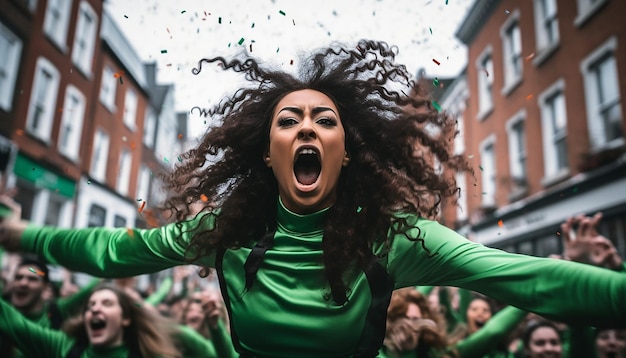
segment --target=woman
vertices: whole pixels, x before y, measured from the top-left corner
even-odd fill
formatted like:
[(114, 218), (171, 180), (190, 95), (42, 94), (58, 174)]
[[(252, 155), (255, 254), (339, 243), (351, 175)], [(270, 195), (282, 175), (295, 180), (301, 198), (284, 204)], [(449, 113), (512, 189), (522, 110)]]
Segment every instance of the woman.
[(559, 331), (556, 325), (548, 321), (543, 320), (541, 321), (534, 321), (528, 325), (522, 337), (524, 349), (525, 357), (530, 358), (560, 358), (562, 355), (562, 343)]
[(597, 358), (622, 358), (626, 357), (626, 330), (608, 329), (597, 330), (595, 340), (596, 352)]
[(179, 353), (172, 342), (170, 328), (165, 325), (159, 325), (157, 319), (150, 312), (135, 304), (134, 300), (120, 290), (112, 286), (103, 285), (95, 289), (89, 297), (83, 313), (79, 316), (66, 322), (64, 329), (67, 333), (40, 326), (26, 319), (12, 307), (0, 299), (0, 332), (11, 338), (24, 355), (30, 357), (180, 357)]
[[(405, 94), (419, 92), (405, 67), (395, 63), (395, 49), (382, 42), (360, 41), (356, 47), (331, 46), (304, 60), (298, 76), (265, 66), (251, 58), (228, 60), (220, 57), (202, 60), (245, 75), (252, 87), (241, 89), (210, 112), (214, 126), (207, 131), (198, 146), (182, 156), (182, 162), (166, 179), (173, 196), (166, 202), (178, 221), (162, 228), (140, 230), (98, 228), (80, 229), (37, 228), (20, 219), (20, 208), (6, 196), (0, 199), (13, 210), (2, 222), (0, 240), (6, 248), (33, 251), (72, 270), (99, 276), (125, 276), (152, 272), (185, 263), (193, 263), (216, 269), (231, 325), (233, 343), (240, 354), (263, 356), (374, 356), (383, 342), (386, 311), (392, 289), (420, 285), (459, 286), (546, 316), (592, 324), (626, 325), (626, 276), (575, 263), (510, 254), (471, 242), (433, 220), (441, 201), (454, 195), (457, 186), (434, 170), (432, 160), (454, 169), (468, 169), (463, 160), (450, 155), (448, 141), (454, 131), (454, 120), (433, 110), (428, 99)], [(192, 211), (198, 203), (205, 207), (200, 214)]]

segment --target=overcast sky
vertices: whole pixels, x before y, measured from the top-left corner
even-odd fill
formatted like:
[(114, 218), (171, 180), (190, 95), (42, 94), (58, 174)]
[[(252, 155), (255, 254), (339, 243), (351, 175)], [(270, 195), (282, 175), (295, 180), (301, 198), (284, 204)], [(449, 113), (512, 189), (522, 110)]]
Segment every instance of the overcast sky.
[(180, 111), (190, 111), (194, 106), (207, 107), (218, 102), (223, 96), (239, 87), (237, 78), (213, 68), (194, 75), (190, 72), (200, 58), (232, 55), (252, 45), (252, 54), (262, 60), (272, 62), (288, 69), (305, 53), (334, 41), (353, 43), (362, 38), (381, 40), (399, 47), (397, 61), (404, 64), (414, 75), (422, 67), (429, 76), (449, 77), (456, 76), (466, 64), (466, 48), (453, 36), (474, 0), (322, 0), (306, 1), (284, 0), (105, 0), (105, 6), (144, 62), (157, 62), (159, 83), (174, 83), (176, 90), (176, 108)]

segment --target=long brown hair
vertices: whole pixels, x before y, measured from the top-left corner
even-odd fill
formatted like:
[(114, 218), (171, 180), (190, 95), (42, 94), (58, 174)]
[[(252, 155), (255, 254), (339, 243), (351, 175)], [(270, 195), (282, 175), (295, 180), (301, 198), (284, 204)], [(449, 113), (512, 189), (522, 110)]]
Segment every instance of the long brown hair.
[(322, 248), (326, 275), (334, 302), (341, 304), (346, 301), (346, 286), (342, 278), (348, 268), (366, 269), (371, 262), (374, 244), (391, 244), (387, 232), (391, 226), (396, 231), (405, 232), (413, 226), (393, 216), (398, 210), (432, 218), (437, 215), (441, 200), (457, 196), (457, 186), (453, 179), (439, 175), (432, 165), (434, 157), (442, 166), (458, 170), (470, 170), (464, 159), (450, 154), (450, 141), (455, 132), (455, 120), (434, 109), (429, 98), (418, 95), (417, 85), (404, 65), (395, 63), (397, 49), (383, 42), (360, 40), (356, 46), (333, 45), (317, 51), (302, 61), (297, 76), (265, 65), (245, 54), (230, 60), (220, 57), (202, 59), (194, 70), (197, 75), (206, 65), (215, 63), (225, 70), (230, 70), (243, 75), (250, 84), (206, 112), (210, 126), (196, 147), (183, 154), (175, 169), (163, 177), (166, 189), (172, 194), (165, 205), (180, 223), (194, 213), (197, 203), (201, 203), (205, 211), (212, 211), (214, 215), (205, 215), (201, 220), (217, 219), (218, 225), (201, 225), (193, 232), (187, 258), (192, 261), (209, 254), (221, 247), (233, 249), (250, 244), (276, 225), (277, 197), (277, 180), (262, 159), (269, 141), (269, 129), (274, 108), (285, 95), (297, 90), (312, 89), (326, 94), (336, 103), (345, 132), (346, 147), (351, 159), (350, 164), (342, 170), (337, 186), (337, 199), (325, 218)]
[[(92, 291), (90, 296), (101, 290), (108, 290), (114, 293), (117, 297), (122, 310), (123, 317), (130, 319), (130, 325), (123, 328), (123, 342), (130, 350), (133, 356), (150, 357), (158, 357), (177, 358), (181, 357), (180, 352), (176, 349), (172, 339), (175, 329), (171, 324), (154, 312), (145, 308), (140, 304), (136, 302), (126, 293), (115, 286), (108, 284), (101, 284)], [(85, 325), (84, 315), (87, 309), (87, 303), (86, 303), (81, 314), (67, 320), (63, 325), (62, 330), (87, 346), (89, 341)]]

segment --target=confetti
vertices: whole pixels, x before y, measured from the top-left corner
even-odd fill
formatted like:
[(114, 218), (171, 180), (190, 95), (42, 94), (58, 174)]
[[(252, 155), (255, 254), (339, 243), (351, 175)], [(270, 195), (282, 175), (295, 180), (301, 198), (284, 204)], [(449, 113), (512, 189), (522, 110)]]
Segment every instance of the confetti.
[(501, 227), (503, 227), (503, 221), (501, 220), (498, 221), (498, 226)]
[(534, 59), (535, 53), (532, 53), (525, 57), (525, 60), (528, 61), (532, 59), (533, 57)]
[(45, 276), (45, 273), (43, 271), (36, 269), (32, 267), (29, 267), (29, 271), (36, 274), (41, 276)]
[(221, 24), (222, 22), (222, 18), (220, 17), (218, 17), (218, 23)]
[(141, 213), (145, 207), (146, 206), (146, 202), (144, 201), (143, 200), (142, 204), (138, 210), (139, 213)]
[(202, 194), (201, 193), (200, 198), (203, 202), (207, 202), (208, 201), (208, 197), (204, 194)]
[(240, 45), (242, 45), (245, 40), (243, 37), (238, 41), (239, 46)]
[(562, 235), (560, 233), (560, 232), (557, 231), (556, 234), (558, 236)]
[(510, 14), (510, 11), (509, 10), (505, 10), (505, 14)]
[(429, 27), (430, 34), (432, 35), (433, 34), (432, 30), (433, 29)]
[(255, 27), (255, 23), (253, 22), (251, 26), (251, 28), (254, 28)]
[(160, 51), (162, 52), (160, 53), (164, 54), (167, 53), (167, 50), (165, 49)]
[(87, 180), (87, 184), (90, 185), (91, 185), (91, 180)]
[(290, 61), (290, 65), (293, 65), (294, 62), (292, 58)]
[(439, 81), (437, 77), (436, 76), (433, 80), (433, 84), (436, 88), (439, 84)]
[(486, 77), (489, 77), (489, 72), (485, 69), (483, 69), (484, 74), (485, 72)]
[(177, 136), (178, 139), (182, 139), (183, 138), (183, 134), (181, 133), (180, 132)]
[(530, 94), (526, 96), (526, 100), (529, 100), (533, 98), (535, 96), (532, 94)]
[(137, 200), (136, 198), (136, 201), (141, 202), (142, 200), (142, 198), (138, 198)]
[(436, 65), (440, 65), (440, 62), (433, 58), (432, 60)]
[(479, 168), (482, 172), (484, 170), (482, 166), (479, 166)]
[(163, 159), (165, 163), (169, 163), (169, 160), (165, 157), (163, 157)]
[(278, 53), (280, 49), (279, 46), (276, 51), (276, 53)]
[(284, 16), (287, 14), (282, 10), (279, 10), (279, 13)]
[(432, 103), (433, 107), (439, 112), (441, 112), (441, 108), (439, 104), (435, 101), (433, 99)]
[(128, 19), (128, 16), (126, 15), (123, 16), (127, 19)]
[(295, 25), (295, 19), (292, 19), (293, 24), (295, 27), (296, 23)]
[(181, 156), (178, 156), (177, 159), (180, 163), (181, 162), (183, 161)]
[(182, 14), (186, 13), (186, 10), (182, 10), (181, 13)]

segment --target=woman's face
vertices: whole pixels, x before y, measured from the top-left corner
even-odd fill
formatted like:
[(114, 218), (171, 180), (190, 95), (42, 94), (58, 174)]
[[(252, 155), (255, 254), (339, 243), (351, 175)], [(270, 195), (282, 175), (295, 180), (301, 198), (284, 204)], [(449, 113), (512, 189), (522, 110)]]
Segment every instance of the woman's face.
[(205, 313), (200, 303), (194, 302), (190, 302), (186, 310), (184, 317), (184, 324), (197, 331), (200, 331), (204, 322), (205, 318)]
[(489, 305), (485, 300), (481, 299), (474, 299), (470, 304), (467, 309), (466, 313), (468, 326), (470, 333), (473, 333), (484, 326), (485, 323), (491, 318), (492, 314), (491, 309)]
[(123, 329), (130, 324), (130, 320), (123, 317), (123, 311), (117, 295), (112, 291), (108, 289), (102, 289), (93, 293), (89, 299), (86, 311), (84, 315), (85, 326), (91, 345), (99, 347), (114, 347), (122, 344), (123, 340)]
[(334, 103), (329, 97), (318, 91), (306, 89), (292, 92), (285, 96), (277, 105), (273, 113), (269, 136), (269, 147), (264, 159), (266, 164), (271, 167), (278, 183), (279, 194), (286, 208), (296, 213), (303, 214), (314, 212), (332, 205), (335, 200), (336, 187), (342, 167), (347, 165), (349, 161), (345, 147), (345, 134), (338, 110)]
[(626, 356), (626, 330), (605, 329), (607, 330), (599, 331), (596, 337), (596, 342), (597, 358), (622, 358)]
[(550, 327), (543, 326), (538, 328), (531, 334), (527, 348), (530, 358), (560, 358), (562, 355), (562, 346), (560, 338), (557, 331)]

